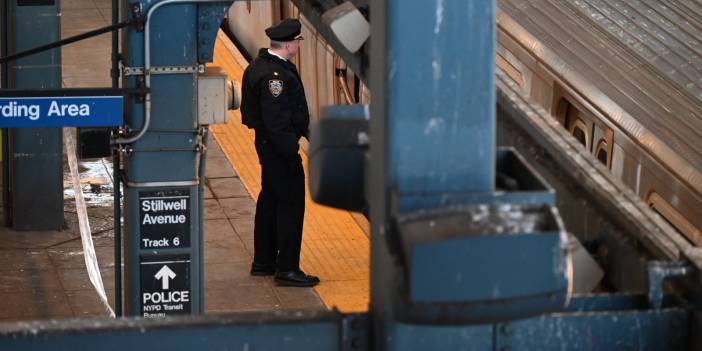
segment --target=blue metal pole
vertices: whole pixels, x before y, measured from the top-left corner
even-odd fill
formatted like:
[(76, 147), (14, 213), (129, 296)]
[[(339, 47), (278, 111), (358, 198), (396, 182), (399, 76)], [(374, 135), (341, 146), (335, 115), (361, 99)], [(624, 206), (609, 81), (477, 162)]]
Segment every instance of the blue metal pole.
[(371, 257), (371, 310), (377, 329), (376, 349), (400, 349), (410, 345), (421, 348), (419, 340), (440, 342), (444, 345), (474, 345), (474, 349), (492, 349), (492, 327), (488, 325), (471, 328), (466, 326), (438, 327), (413, 326), (398, 322), (399, 310), (410, 306), (399, 306), (396, 301), (407, 272), (402, 267), (401, 244), (394, 230), (393, 216), (435, 206), (444, 195), (463, 193), (490, 193), (494, 191), (495, 156), (495, 123), (494, 54), (495, 2), (491, 0), (380, 0), (371, 2), (371, 61), (370, 87), (374, 97), (371, 105), (370, 188), (368, 194), (370, 198), (372, 234)]
[[(204, 250), (204, 200), (206, 173), (206, 160), (209, 142), (209, 127), (203, 128), (201, 159), (200, 157), (198, 176), (200, 180), (199, 189), (198, 207), (202, 210), (198, 218), (199, 242), (199, 250), (198, 254), (203, 262), (205, 253)], [(200, 300), (200, 310), (204, 312), (204, 297), (205, 295), (204, 284), (199, 285), (199, 293), (202, 298)], [(204, 264), (199, 264), (199, 275), (204, 283), (205, 275)]]
[[(167, 313), (199, 313), (198, 289), (192, 289), (191, 285), (199, 286), (199, 277), (197, 265), (198, 238), (195, 206), (198, 194), (196, 160), (197, 129), (195, 123), (196, 72), (189, 74), (151, 75), (152, 115), (149, 129), (139, 141), (124, 145), (130, 152), (126, 155), (124, 164), (125, 180), (125, 283), (125, 315), (157, 316), (166, 312), (164, 304), (154, 303), (156, 310), (145, 310), (143, 294), (148, 292), (144, 284), (148, 278), (158, 283), (154, 278), (157, 272), (150, 272), (148, 262), (174, 262), (166, 265), (177, 275), (169, 284), (169, 292), (173, 289), (176, 278), (180, 282), (178, 291), (189, 290), (189, 301), (178, 310), (172, 310)], [(150, 43), (152, 66), (171, 67), (175, 66), (192, 67), (197, 65), (197, 43), (194, 34), (197, 30), (197, 5), (191, 4), (165, 5), (148, 20), (152, 38), (161, 38)], [(143, 214), (141, 201), (156, 201), (162, 204), (170, 198), (186, 199), (187, 210), (178, 212), (187, 214), (188, 220), (184, 226), (173, 231), (161, 230), (155, 225), (150, 224), (142, 225), (140, 216), (145, 215), (157, 216), (171, 213), (155, 210)], [(123, 38), (123, 60), (125, 67), (144, 67), (145, 57), (144, 32), (131, 27)], [(127, 98), (127, 121), (132, 130), (140, 130), (145, 124), (145, 101)], [(136, 88), (145, 81), (145, 76), (124, 76), (123, 87)], [(167, 244), (157, 246), (141, 240), (154, 238), (161, 233), (176, 235), (167, 237)], [(149, 8), (158, 4), (147, 1), (129, 2), (140, 4), (142, 15), (146, 15)], [(192, 151), (167, 151), (188, 146)], [(158, 289), (150, 289), (149, 293), (163, 293)], [(158, 234), (149, 235), (152, 225)], [(183, 181), (183, 186), (171, 185)], [(179, 280), (187, 275), (189, 281)], [(125, 13), (134, 13), (130, 7)], [(164, 150), (158, 153), (146, 150)], [(176, 265), (184, 270), (178, 272)], [(175, 28), (171, 23), (180, 23)]]
[[(5, 57), (8, 53), (8, 21), (8, 5), (7, 1), (3, 1), (0, 4), (0, 56)], [(8, 74), (7, 63), (1, 63), (1, 79), (2, 79), (1, 83), (3, 89), (7, 88), (8, 78)]]
[[(134, 74), (124, 77), (123, 86), (129, 88), (145, 87), (150, 90), (143, 99), (127, 97), (127, 122), (132, 130), (128, 135), (117, 140), (127, 151), (124, 163), (125, 189), (125, 249), (125, 314), (158, 317), (175, 314), (201, 314), (204, 307), (201, 207), (205, 139), (198, 121), (198, 76), (203, 73), (204, 63), (211, 61), (216, 32), (231, 2), (206, 0), (164, 0), (159, 2), (143, 1), (128, 1), (130, 17), (138, 14), (147, 18), (143, 31), (131, 27), (123, 38), (124, 66), (134, 70), (142, 69), (145, 74)], [(168, 70), (171, 74), (157, 74)]]
[[(120, 164), (121, 160), (118, 149), (113, 147), (112, 152), (113, 174), (113, 191), (114, 227), (115, 243), (114, 255), (115, 265), (115, 284), (114, 288), (115, 294), (115, 313), (116, 317), (122, 316), (122, 267), (121, 252), (122, 245), (121, 228), (121, 187)], [(112, 31), (112, 66), (111, 75), (113, 88), (119, 88), (119, 72), (118, 67), (119, 59), (118, 55), (119, 47), (119, 31)], [(113, 25), (119, 22), (119, 0), (112, 0), (112, 21)]]
[[(5, 127), (2, 131), (2, 196), (4, 216), (4, 225), (9, 227), (11, 219), (11, 212), (9, 200), (9, 154), (8, 131)], [(8, 12), (8, 5), (7, 1), (3, 1), (0, 5), (0, 21), (2, 22), (2, 26), (0, 29), (0, 49), (1, 51), (0, 56), (5, 57), (8, 53)], [(7, 62), (1, 65), (1, 73), (2, 79), (0, 88), (7, 89), (9, 80), (8, 75), (9, 71)]]
[(494, 190), (495, 153), (494, 26), (494, 0), (460, 0), (408, 1), (388, 0), (387, 5), (386, 27), (387, 48), (386, 65), (386, 103), (384, 114), (388, 119), (388, 129), (386, 133), (388, 165), (387, 186), (397, 190), (403, 212), (424, 207), (421, 203), (405, 203), (402, 195), (423, 194), (429, 199), (447, 193), (488, 193)]
[[(62, 134), (60, 129), (41, 128), (11, 129), (10, 136), (11, 158), (6, 161), (10, 164), (12, 197), (12, 224), (14, 228), (22, 230), (60, 230), (64, 224), (63, 209)], [(8, 33), (11, 37), (10, 48), (12, 52), (18, 52), (60, 40), (60, 11), (58, 2), (43, 6), (27, 6), (18, 0), (12, 0), (9, 6), (12, 19)], [(9, 66), (10, 86), (14, 88), (61, 88), (61, 51), (57, 48), (12, 61)]]

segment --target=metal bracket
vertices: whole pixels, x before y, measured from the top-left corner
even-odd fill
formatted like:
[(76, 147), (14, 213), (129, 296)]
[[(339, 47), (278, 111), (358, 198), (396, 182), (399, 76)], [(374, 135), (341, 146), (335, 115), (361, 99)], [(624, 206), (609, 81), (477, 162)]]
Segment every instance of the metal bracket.
[[(148, 89), (146, 88), (145, 77), (142, 75), (138, 76), (137, 77), (137, 85), (138, 89), (144, 90)], [(145, 100), (146, 94), (140, 94), (135, 96), (135, 101), (140, 104), (144, 102)]]
[[(163, 66), (153, 67), (153, 66), (149, 69), (148, 74), (154, 75), (163, 74), (185, 74), (204, 73), (205, 69), (205, 65), (197, 65), (193, 66)], [(144, 67), (127, 67), (123, 67), (123, 72), (124, 76), (131, 76), (144, 75)]]
[(648, 264), (648, 299), (651, 306), (656, 309), (662, 308), (664, 294), (662, 284), (668, 278), (685, 276), (692, 272), (692, 267), (686, 262), (651, 261)]

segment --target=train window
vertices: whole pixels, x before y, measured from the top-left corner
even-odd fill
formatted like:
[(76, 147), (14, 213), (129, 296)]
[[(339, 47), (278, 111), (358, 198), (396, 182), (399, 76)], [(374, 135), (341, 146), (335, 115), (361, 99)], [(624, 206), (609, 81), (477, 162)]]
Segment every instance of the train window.
[(574, 119), (570, 124), (569, 132), (587, 149), (590, 150), (590, 145), (588, 129), (584, 122), (579, 119)]
[(591, 150), (590, 145), (590, 136), (589, 129), (585, 123), (580, 117), (580, 113), (577, 108), (570, 103), (567, 99), (563, 98), (559, 103), (558, 111), (563, 117), (564, 126), (569, 132), (572, 135), (589, 151)]
[(585, 133), (583, 129), (577, 126), (576, 125), (572, 131), (573, 136), (583, 145), (585, 146), (586, 144), (586, 138)]
[(595, 153), (596, 157), (600, 162), (606, 166), (608, 166), (609, 155), (608, 154), (608, 145), (606, 140), (603, 139), (598, 142)]
[(670, 204), (657, 193), (654, 191), (649, 194), (647, 202), (650, 208), (652, 209), (671, 225), (675, 229), (696, 246), (702, 246), (702, 233), (695, 225), (691, 223)]

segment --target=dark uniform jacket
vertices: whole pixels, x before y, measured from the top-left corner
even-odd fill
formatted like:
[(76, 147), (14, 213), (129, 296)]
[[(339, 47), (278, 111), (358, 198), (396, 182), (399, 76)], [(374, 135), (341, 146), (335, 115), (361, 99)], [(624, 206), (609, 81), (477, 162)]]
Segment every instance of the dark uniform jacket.
[(296, 156), (299, 148), (298, 141), (301, 136), (307, 137), (309, 132), (309, 112), (301, 79), (294, 64), (271, 54), (264, 48), (259, 51), (259, 56), (253, 60), (244, 72), (242, 86), (242, 122), (249, 127), (256, 129), (256, 145), (260, 157), (272, 157), (276, 156), (289, 157)]

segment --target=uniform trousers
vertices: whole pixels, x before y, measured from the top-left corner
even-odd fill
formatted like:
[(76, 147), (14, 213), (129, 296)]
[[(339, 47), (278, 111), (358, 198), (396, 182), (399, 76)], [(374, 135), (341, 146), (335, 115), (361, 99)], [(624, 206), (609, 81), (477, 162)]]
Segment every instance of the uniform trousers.
[(299, 266), (305, 203), (305, 196), (304, 173), (300, 156), (296, 155), (292, 158), (284, 158), (279, 156), (259, 157), (262, 169), (262, 178), (261, 191), (258, 197), (256, 208), (254, 234), (254, 262), (271, 267), (276, 267), (279, 272), (295, 271), (299, 270)]

